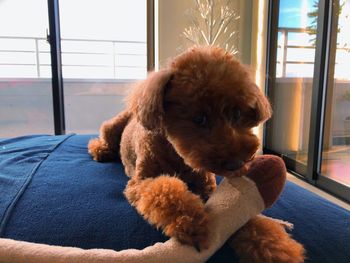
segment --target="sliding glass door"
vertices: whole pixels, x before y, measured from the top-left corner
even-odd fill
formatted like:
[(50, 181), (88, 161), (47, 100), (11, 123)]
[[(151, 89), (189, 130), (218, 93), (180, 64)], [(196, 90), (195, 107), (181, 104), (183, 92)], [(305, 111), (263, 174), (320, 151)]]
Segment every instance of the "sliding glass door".
[(350, 24), (350, 0), (333, 1), (332, 11), (331, 38), (329, 56), (329, 64), (326, 99), (325, 110), (325, 119), (323, 141), (321, 171), (321, 178), (327, 178), (350, 188), (350, 76), (349, 72), (350, 66), (350, 36), (349, 32)]
[(292, 0), (270, 1), (269, 44), (268, 75), (267, 88), (274, 112), (272, 119), (266, 124), (264, 146), (264, 152), (280, 155), (285, 161), (289, 169), (304, 177), (308, 181), (349, 201), (350, 201), (350, 124), (350, 78), (348, 73), (350, 65), (350, 40), (349, 36), (350, 20), (350, 0)]
[(277, 9), (277, 27), (274, 33), (278, 37), (275, 44), (275, 61), (271, 61), (273, 70), (270, 72), (269, 93), (270, 99), (273, 105), (274, 114), (267, 126), (267, 134), (265, 142), (265, 147), (272, 151), (282, 154), (289, 163), (293, 163), (296, 170), (300, 173), (305, 175), (308, 158), (308, 148), (312, 91), (316, 41), (315, 33), (317, 29), (317, 1), (310, 1), (298, 0), (294, 1), (284, 0), (280, 0)]
[[(48, 28), (47, 5), (47, 0), (28, 1), (14, 0), (9, 1), (0, 1), (0, 115), (0, 137), (10, 137), (27, 134), (42, 133), (53, 134), (53, 117), (52, 100), (50, 46), (46, 39), (46, 29)], [(28, 12), (28, 10), (35, 10), (35, 12)]]
[[(133, 82), (145, 78), (147, 74), (147, 1), (131, 0), (116, 1), (112, 0), (96, 0), (92, 1), (80, 0), (59, 0), (60, 8), (61, 39), (62, 53), (62, 68), (64, 87), (65, 115), (67, 132), (84, 133), (95, 133), (103, 121), (112, 117), (124, 108), (124, 99)], [(79, 19), (77, 19), (77, 10), (79, 10)]]
[(73, 0), (37, 0), (33, 1), (13, 0), (0, 1), (0, 137), (11, 137), (32, 134), (63, 134), (67, 132), (84, 133), (97, 133), (102, 122), (120, 112), (124, 107), (124, 98), (133, 83), (145, 78), (148, 70), (152, 70), (154, 65), (153, 32), (154, 0), (141, 1), (137, 0)]

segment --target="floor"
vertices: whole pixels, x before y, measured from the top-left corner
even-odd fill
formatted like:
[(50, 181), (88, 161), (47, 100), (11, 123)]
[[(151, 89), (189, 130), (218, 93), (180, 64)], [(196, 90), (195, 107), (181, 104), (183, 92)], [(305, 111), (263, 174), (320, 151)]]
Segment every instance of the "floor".
[(321, 173), (334, 180), (346, 185), (350, 187), (350, 145), (344, 145), (342, 146), (333, 146), (332, 149), (325, 152), (323, 152), (323, 157), (322, 168)]
[(343, 201), (327, 193), (322, 190), (311, 185), (293, 175), (289, 173), (287, 175), (287, 179), (292, 182), (295, 183), (301, 187), (302, 187), (330, 201), (350, 211), (350, 204)]
[[(329, 178), (347, 186), (350, 187), (350, 145), (336, 145), (338, 146), (333, 146), (329, 149), (327, 151), (323, 151), (322, 153), (321, 174)], [(287, 156), (307, 166), (307, 157), (308, 157), (306, 152), (299, 152), (288, 155)]]

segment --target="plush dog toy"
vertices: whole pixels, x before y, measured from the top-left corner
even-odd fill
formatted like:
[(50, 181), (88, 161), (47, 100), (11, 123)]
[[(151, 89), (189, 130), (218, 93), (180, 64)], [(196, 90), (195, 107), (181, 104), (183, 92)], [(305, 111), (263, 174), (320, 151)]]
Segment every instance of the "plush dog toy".
[[(125, 196), (143, 217), (156, 227), (161, 228), (166, 235), (194, 247), (199, 251), (209, 248), (210, 219), (204, 203), (216, 188), (215, 174), (227, 177), (241, 176), (246, 173), (259, 145), (259, 141), (251, 129), (271, 117), (271, 108), (267, 99), (253, 82), (247, 69), (243, 66), (230, 54), (218, 48), (212, 47), (194, 47), (171, 61), (168, 67), (152, 74), (134, 89), (128, 98), (127, 109), (101, 126), (99, 138), (91, 140), (89, 144), (89, 152), (96, 161), (112, 161), (119, 155), (130, 179), (125, 190)], [(268, 257), (279, 250), (287, 256), (290, 250), (302, 253), (302, 249), (294, 240), (291, 247), (287, 249), (278, 244), (278, 240), (266, 244), (265, 240), (270, 240), (276, 230), (271, 226), (267, 231), (260, 231), (257, 238), (255, 234), (267, 220), (252, 220), (233, 243), (243, 259), (248, 257), (247, 262), (273, 262), (259, 259), (255, 261), (254, 257)], [(265, 245), (255, 246), (253, 255), (249, 249), (256, 240)], [(247, 237), (252, 241), (247, 243), (238, 241)], [(267, 192), (273, 193), (273, 183)], [(272, 194), (271, 200), (275, 200), (276, 196)]]

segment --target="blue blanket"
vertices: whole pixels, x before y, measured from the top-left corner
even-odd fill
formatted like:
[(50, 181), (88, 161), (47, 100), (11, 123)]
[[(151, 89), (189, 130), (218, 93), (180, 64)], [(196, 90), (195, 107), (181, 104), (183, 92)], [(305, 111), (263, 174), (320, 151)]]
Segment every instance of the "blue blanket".
[[(120, 163), (99, 163), (92, 161), (87, 151), (87, 141), (94, 136), (78, 135), (52, 136), (43, 135), (41, 136), (28, 136), (5, 140), (0, 140), (0, 236), (20, 240), (56, 245), (89, 248), (106, 248), (118, 250), (129, 248), (142, 248), (167, 239), (161, 232), (156, 230), (140, 217), (124, 198), (123, 193), (127, 178)], [(273, 207), (265, 211), (267, 215), (292, 222), (296, 226), (291, 235), (300, 242), (304, 244), (308, 252), (308, 262), (329, 262), (346, 263), (350, 262), (350, 213), (343, 209), (307, 191), (292, 183), (287, 183), (281, 198)], [(216, 262), (238, 262), (232, 250), (224, 246), (208, 262)]]

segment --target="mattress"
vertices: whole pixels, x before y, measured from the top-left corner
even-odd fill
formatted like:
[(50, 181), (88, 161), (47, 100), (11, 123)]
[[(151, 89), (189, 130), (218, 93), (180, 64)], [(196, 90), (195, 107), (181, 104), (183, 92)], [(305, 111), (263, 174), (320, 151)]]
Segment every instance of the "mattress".
[[(0, 237), (53, 245), (87, 248), (102, 248), (118, 250), (133, 248), (141, 249), (169, 239), (160, 232), (146, 222), (125, 199), (123, 192), (128, 179), (120, 162), (100, 163), (93, 161), (87, 151), (87, 143), (94, 135), (82, 135), (70, 134), (59, 136), (43, 135), (27, 136), (0, 140)], [(307, 262), (350, 263), (350, 212), (288, 181), (282, 194), (272, 208), (265, 210), (263, 214), (294, 223), (294, 228), (291, 233), (294, 238), (304, 245), (307, 251)], [(238, 262), (236, 255), (229, 247), (224, 246), (207, 262)]]

